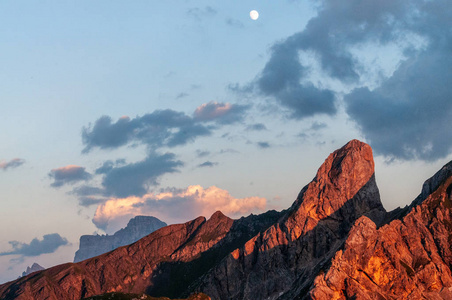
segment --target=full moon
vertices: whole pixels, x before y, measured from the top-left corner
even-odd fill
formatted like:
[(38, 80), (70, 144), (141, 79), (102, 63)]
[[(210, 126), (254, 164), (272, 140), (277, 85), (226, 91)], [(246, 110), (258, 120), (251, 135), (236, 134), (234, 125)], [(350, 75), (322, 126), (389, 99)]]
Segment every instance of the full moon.
[(252, 10), (251, 12), (250, 10), (250, 18), (253, 20), (257, 20), (259, 18), (259, 14), (256, 10)]

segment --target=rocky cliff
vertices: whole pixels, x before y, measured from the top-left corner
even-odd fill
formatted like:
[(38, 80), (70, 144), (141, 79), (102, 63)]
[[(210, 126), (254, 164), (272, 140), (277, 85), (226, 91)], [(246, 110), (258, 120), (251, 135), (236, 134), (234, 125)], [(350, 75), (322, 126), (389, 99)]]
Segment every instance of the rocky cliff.
[(122, 246), (133, 243), (158, 229), (167, 225), (167, 224), (152, 216), (136, 216), (129, 221), (126, 227), (121, 229), (112, 235), (84, 235), (80, 237), (80, 244), (79, 249), (75, 254), (74, 262), (78, 262), (110, 251)]
[(407, 209), (406, 215), (399, 219), (395, 219), (380, 228), (371, 220), (363, 216), (353, 226), (343, 249), (337, 252), (328, 271), (317, 276), (314, 285), (307, 298), (312, 299), (452, 299), (452, 210), (452, 161), (425, 183), (420, 196)]
[(309, 288), (316, 274), (327, 265), (336, 252), (341, 248), (350, 229), (359, 217), (366, 215), (378, 223), (384, 219), (385, 211), (382, 206), (374, 175), (374, 165), (371, 148), (367, 144), (354, 140), (331, 154), (320, 168), (312, 182), (303, 188), (293, 205), (278, 221), (264, 232), (258, 234), (234, 251), (206, 274), (191, 288), (197, 291), (203, 291), (214, 299), (292, 299)]
[(452, 255), (451, 250), (452, 234), (451, 200), (452, 188), (452, 163), (448, 164), (424, 184), (422, 192), (410, 206), (387, 213), (382, 206), (375, 178), (372, 151), (367, 144), (353, 140), (327, 158), (312, 181), (302, 189), (292, 206), (283, 212), (270, 211), (264, 214), (233, 220), (217, 212), (208, 219), (201, 217), (184, 224), (166, 226), (130, 245), (75, 264), (66, 264), (35, 273), (0, 286), (0, 299), (79, 299), (112, 292), (147, 294), (152, 296), (178, 298), (201, 292), (216, 299), (452, 299)]

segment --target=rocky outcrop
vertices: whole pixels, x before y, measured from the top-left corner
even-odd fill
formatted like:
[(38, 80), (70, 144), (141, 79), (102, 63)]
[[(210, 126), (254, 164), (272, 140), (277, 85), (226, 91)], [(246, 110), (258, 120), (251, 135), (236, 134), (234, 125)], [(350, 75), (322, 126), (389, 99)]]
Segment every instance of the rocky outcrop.
[(113, 250), (119, 247), (133, 243), (158, 229), (167, 225), (167, 224), (152, 216), (136, 216), (129, 221), (126, 227), (121, 229), (112, 235), (84, 235), (80, 237), (80, 244), (79, 249), (75, 254), (74, 262), (78, 262)]
[(186, 223), (163, 227), (134, 243), (78, 263), (62, 265), (38, 272), (0, 286), (0, 299), (79, 299), (113, 292), (143, 294), (159, 297), (182, 298), (201, 291), (213, 299), (440, 299), (452, 299), (452, 213), (452, 162), (448, 164), (424, 184), (422, 192), (409, 206), (386, 213), (382, 206), (375, 180), (372, 150), (367, 144), (353, 140), (327, 158), (310, 184), (304, 187), (291, 207), (281, 212), (274, 211), (233, 220), (217, 211), (209, 220), (201, 217)]
[(29, 265), (27, 268), (22, 274), (22, 277), (26, 276), (34, 272), (40, 271), (45, 269), (45, 268), (36, 263), (33, 263), (31, 267)]
[(328, 271), (318, 276), (315, 280), (314, 288), (310, 291), (308, 298), (313, 299), (452, 299), (452, 247), (452, 161), (426, 182), (420, 195), (409, 208), (407, 213), (403, 218), (393, 220), (379, 229), (372, 220), (362, 216), (353, 227), (343, 249), (336, 254)]
[(297, 199), (289, 210), (283, 214), (280, 220), (264, 232), (255, 236), (239, 248), (235, 250), (191, 287), (195, 291), (203, 291), (214, 299), (274, 299), (278, 298), (289, 299), (309, 288), (315, 275), (325, 266), (342, 246), (349, 230), (359, 217), (366, 215), (378, 222), (383, 220), (385, 213), (374, 178), (374, 165), (371, 148), (367, 144), (354, 140), (331, 154), (320, 168), (312, 182), (302, 189)]

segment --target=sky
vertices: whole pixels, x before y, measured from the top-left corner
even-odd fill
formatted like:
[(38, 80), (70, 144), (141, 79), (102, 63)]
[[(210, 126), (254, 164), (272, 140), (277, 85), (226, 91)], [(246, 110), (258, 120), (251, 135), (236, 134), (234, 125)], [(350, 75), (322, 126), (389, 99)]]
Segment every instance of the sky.
[[(376, 166), (376, 178), (386, 210), (409, 204), (419, 194), (423, 182), (452, 159), (452, 7), (447, 0), (366, 0), (196, 1), (115, 1), (36, 1), (6, 0), (0, 2), (0, 228), (0, 283), (15, 279), (34, 261), (45, 267), (72, 261), (82, 234), (111, 234), (123, 227), (134, 215), (152, 215), (169, 224), (184, 222), (201, 215), (208, 217), (218, 209), (233, 218), (273, 209), (281, 210), (290, 206), (303, 186), (309, 182), (328, 155), (352, 139), (359, 139), (372, 145)], [(259, 11), (259, 19), (252, 20), (249, 14), (251, 10)]]

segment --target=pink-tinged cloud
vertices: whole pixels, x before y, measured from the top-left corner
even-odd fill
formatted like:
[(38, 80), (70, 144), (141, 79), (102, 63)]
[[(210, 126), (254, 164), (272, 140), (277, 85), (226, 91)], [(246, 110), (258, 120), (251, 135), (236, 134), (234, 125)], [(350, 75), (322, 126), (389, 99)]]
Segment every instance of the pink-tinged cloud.
[(196, 109), (193, 114), (194, 119), (198, 121), (216, 121), (223, 124), (230, 124), (242, 120), (244, 116), (245, 112), (249, 107), (241, 105), (227, 103), (211, 102), (213, 101), (203, 104)]
[(25, 160), (19, 158), (15, 158), (9, 161), (1, 161), (0, 164), (0, 169), (5, 170), (9, 169), (10, 168), (15, 168), (20, 166), (25, 163)]
[(90, 173), (86, 172), (84, 167), (82, 167), (75, 165), (68, 165), (63, 167), (52, 169), (49, 174), (48, 174), (50, 178), (54, 179), (54, 182), (50, 185), (53, 187), (60, 187), (66, 184), (73, 184), (80, 181), (85, 181), (89, 180), (93, 177)]
[(266, 206), (266, 199), (258, 197), (236, 198), (230, 195), (228, 191), (212, 186), (206, 189), (198, 185), (193, 185), (184, 190), (174, 190), (157, 194), (147, 194), (141, 197), (113, 198), (98, 206), (93, 219), (93, 223), (99, 228), (104, 230), (108, 233), (112, 233), (118, 230), (126, 224), (129, 219), (137, 215), (151, 215), (156, 217), (169, 224), (176, 223), (180, 223), (200, 216), (204, 216), (208, 217), (218, 210), (222, 211), (226, 215), (235, 218), (255, 212), (261, 212), (265, 210)]

